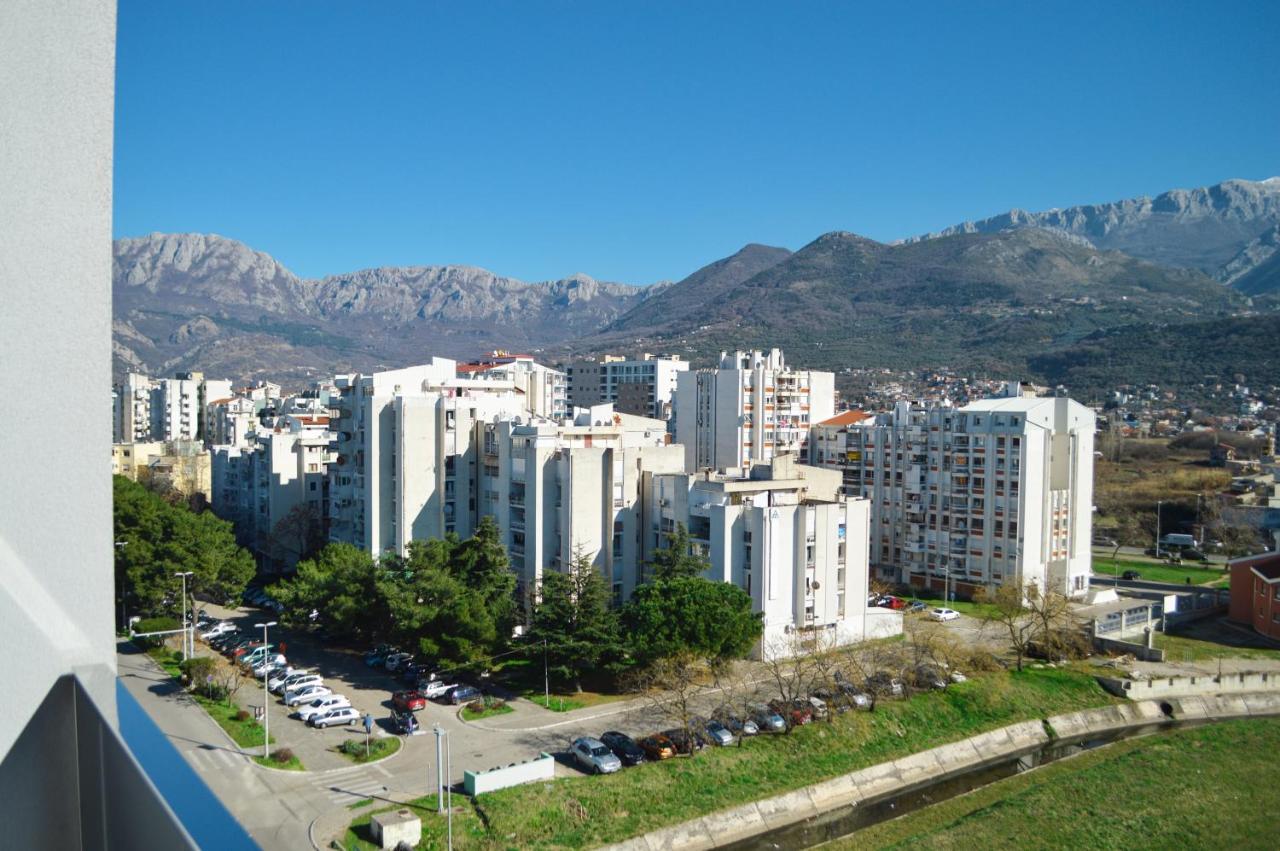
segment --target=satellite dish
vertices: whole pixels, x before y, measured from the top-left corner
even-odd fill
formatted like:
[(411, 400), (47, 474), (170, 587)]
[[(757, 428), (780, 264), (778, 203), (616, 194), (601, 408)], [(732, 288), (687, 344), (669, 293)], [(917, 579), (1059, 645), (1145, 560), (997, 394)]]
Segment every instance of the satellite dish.
[(812, 586), (813, 590), (817, 590), (821, 588), (820, 582), (816, 580), (812, 582)]

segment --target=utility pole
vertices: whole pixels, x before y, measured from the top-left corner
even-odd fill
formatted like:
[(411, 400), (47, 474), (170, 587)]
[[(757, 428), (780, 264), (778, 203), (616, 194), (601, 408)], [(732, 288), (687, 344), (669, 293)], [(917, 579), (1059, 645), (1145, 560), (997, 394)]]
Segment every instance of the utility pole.
[[(265, 761), (269, 756), (269, 700), (270, 700), (268, 688), (269, 676), (263, 676), (264, 697), (263, 714), (264, 736), (264, 748), (263, 757)], [(263, 629), (263, 648), (267, 647), (268, 628), (277, 625), (277, 621), (255, 624), (255, 627)], [(264, 653), (269, 656), (269, 650)]]
[(544, 705), (550, 711), (549, 694), (549, 675), (548, 658), (547, 639), (544, 637)]
[(1161, 550), (1160, 544), (1161, 534), (1161, 511), (1162, 501), (1157, 501), (1156, 534), (1155, 551), (1157, 560), (1160, 556)]
[(437, 798), (437, 812), (444, 812), (445, 808), (444, 791), (444, 778), (443, 741), (446, 734), (439, 724), (434, 724), (433, 729), (436, 739)]

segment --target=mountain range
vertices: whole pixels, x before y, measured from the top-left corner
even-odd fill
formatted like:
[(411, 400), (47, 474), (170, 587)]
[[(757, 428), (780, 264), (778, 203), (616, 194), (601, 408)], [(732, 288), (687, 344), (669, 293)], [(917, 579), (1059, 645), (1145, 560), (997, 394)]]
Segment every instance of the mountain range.
[[(1205, 342), (1199, 324), (1218, 333), (1248, 316), (1254, 336), (1280, 315), (1280, 221), (1280, 178), (1254, 182), (1233, 180), (1202, 189), (1170, 191), (1159, 196), (1035, 213), (1015, 211), (891, 244), (840, 231), (824, 234), (796, 252), (754, 243), (675, 282), (642, 287), (597, 281), (582, 274), (529, 284), (469, 266), (388, 267), (302, 280), (271, 257), (233, 240), (203, 234), (158, 234), (116, 241), (113, 274), (115, 368), (163, 374), (186, 368), (237, 378), (272, 377), (287, 381), (346, 371), (364, 371), (421, 361), (430, 354), (469, 358), (494, 348), (531, 350), (544, 360), (607, 351), (664, 350), (702, 359), (720, 349), (779, 345), (793, 362), (840, 371), (847, 367), (948, 368), (991, 374), (1086, 382), (1091, 393), (1124, 376), (1124, 341), (1175, 326), (1187, 331), (1161, 339)], [(1110, 371), (1070, 369), (1083, 345), (1087, 362), (1112, 364)], [(1263, 368), (1274, 369), (1274, 359), (1260, 352)]]

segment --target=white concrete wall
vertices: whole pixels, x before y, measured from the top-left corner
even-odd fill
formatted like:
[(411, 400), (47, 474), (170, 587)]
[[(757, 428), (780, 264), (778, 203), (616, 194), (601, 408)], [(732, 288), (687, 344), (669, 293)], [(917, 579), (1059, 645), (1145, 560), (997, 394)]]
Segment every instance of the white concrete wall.
[(541, 753), (538, 758), (521, 763), (476, 772), (464, 770), (464, 786), (468, 794), (473, 796), (525, 783), (553, 779), (555, 774), (555, 759), (550, 754)]
[(5, 651), (4, 724), (0, 725), (0, 757), (5, 755), (57, 678), (74, 670), (109, 723), (115, 723), (115, 675), (111, 493), (108, 463), (112, 413), (104, 389), (111, 385), (111, 219), (115, 4), (106, 0), (8, 0), (0, 6), (0, 188), (0, 290), (5, 298), (0, 320), (0, 399), (30, 399), (33, 378), (44, 395), (78, 406), (75, 415), (45, 417), (11, 414), (4, 417), (8, 447), (57, 447), (57, 451), (12, 451), (6, 455), (5, 486), (0, 493), (0, 645)]

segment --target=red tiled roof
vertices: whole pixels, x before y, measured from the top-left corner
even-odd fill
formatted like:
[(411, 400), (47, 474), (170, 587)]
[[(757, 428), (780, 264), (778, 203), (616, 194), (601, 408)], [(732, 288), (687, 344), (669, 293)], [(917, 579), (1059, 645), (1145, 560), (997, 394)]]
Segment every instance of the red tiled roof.
[(818, 423), (818, 425), (829, 426), (837, 426), (852, 425), (872, 417), (870, 413), (858, 410), (849, 410), (823, 421)]
[(462, 373), (474, 373), (493, 369), (499, 364), (489, 363), (469, 363), (467, 364), (461, 364), (457, 366), (457, 372)]

